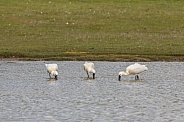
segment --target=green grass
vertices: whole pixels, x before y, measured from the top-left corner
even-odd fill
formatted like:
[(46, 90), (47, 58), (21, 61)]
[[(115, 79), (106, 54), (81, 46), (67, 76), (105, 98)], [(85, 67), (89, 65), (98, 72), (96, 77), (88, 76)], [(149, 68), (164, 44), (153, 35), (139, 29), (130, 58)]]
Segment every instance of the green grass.
[(21, 58), (21, 60), (97, 60), (120, 61), (184, 61), (184, 1), (178, 0), (117, 0), (40, 0), (2, 0), (0, 4), (0, 15), (1, 19), (0, 24), (0, 58)]

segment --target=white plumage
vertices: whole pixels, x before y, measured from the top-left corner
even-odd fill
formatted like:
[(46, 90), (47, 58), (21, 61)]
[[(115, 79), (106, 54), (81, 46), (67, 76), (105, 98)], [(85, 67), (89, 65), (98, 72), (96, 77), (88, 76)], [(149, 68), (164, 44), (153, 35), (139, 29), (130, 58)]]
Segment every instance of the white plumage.
[(121, 76), (122, 76), (126, 75), (124, 76), (131, 75), (129, 74), (135, 75), (135, 80), (139, 80), (139, 78), (138, 74), (144, 71), (148, 70), (148, 69), (145, 65), (141, 65), (137, 63), (136, 63), (132, 65), (131, 65), (126, 68), (126, 72), (123, 71), (119, 72), (119, 82), (121, 80)]
[(49, 76), (51, 79), (51, 75), (55, 77), (56, 80), (58, 76), (58, 65), (56, 64), (45, 64), (45, 65), (47, 69), (48, 74), (49, 72)]
[(89, 73), (92, 73), (93, 75), (93, 79), (95, 79), (95, 72), (96, 74), (94, 67), (94, 63), (90, 62), (85, 62), (84, 66), (84, 70), (85, 70), (88, 76), (89, 79)]

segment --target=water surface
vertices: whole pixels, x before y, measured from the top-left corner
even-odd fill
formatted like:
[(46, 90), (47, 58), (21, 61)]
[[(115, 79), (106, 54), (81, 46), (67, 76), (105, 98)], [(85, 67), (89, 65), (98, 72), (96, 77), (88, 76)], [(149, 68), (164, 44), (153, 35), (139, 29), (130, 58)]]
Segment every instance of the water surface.
[(44, 62), (40, 61), (36, 62), (6, 61), (0, 61), (0, 121), (62, 121), (69, 122), (78, 121), (115, 122), (120, 121), (131, 122), (135, 121), (137, 122), (160, 121), (158, 122), (167, 121), (172, 121), (176, 122), (184, 120), (184, 63), (180, 62), (151, 62), (144, 63), (140, 62), (140, 64), (146, 64), (149, 70), (139, 75), (140, 79), (139, 81), (135, 81), (133, 76), (122, 77), (122, 81), (118, 81), (118, 72), (126, 69), (132, 62), (95, 62), (96, 78), (94, 81), (92, 78), (88, 79), (86, 74), (83, 69), (84, 62), (71, 61), (57, 62), (45, 62), (48, 63), (57, 63), (59, 67), (59, 75), (58, 80), (50, 79), (45, 67)]

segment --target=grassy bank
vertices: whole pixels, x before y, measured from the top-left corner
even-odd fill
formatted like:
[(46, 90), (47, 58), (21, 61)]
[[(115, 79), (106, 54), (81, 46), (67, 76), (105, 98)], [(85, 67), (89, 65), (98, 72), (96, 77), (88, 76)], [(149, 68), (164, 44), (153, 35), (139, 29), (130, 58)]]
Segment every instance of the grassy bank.
[(10, 58), (24, 60), (98, 60), (121, 61), (184, 61), (184, 1), (172, 0), (123, 0), (120, 2), (117, 0), (61, 0), (63, 1), (56, 0), (50, 1), (52, 0), (3, 0), (0, 4), (0, 14), (1, 18), (0, 25), (1, 29), (0, 40), (0, 56), (2, 59), (6, 58)]

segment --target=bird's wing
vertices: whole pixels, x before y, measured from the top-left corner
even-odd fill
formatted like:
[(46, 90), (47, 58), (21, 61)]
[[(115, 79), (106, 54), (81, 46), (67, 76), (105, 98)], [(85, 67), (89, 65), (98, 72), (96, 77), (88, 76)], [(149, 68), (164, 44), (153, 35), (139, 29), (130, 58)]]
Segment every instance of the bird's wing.
[(127, 71), (131, 71), (134, 67), (134, 65), (131, 65), (127, 67), (126, 70)]
[(87, 63), (89, 62), (85, 62), (84, 66), (84, 70), (87, 72), (91, 72), (92, 69), (94, 69), (94, 64), (91, 62)]
[(54, 71), (58, 71), (58, 65), (56, 64), (46, 64), (47, 71), (49, 72)]
[(91, 62), (87, 63), (87, 62), (83, 65), (86, 67), (90, 68), (94, 68), (94, 64)]
[(131, 74), (138, 74), (143, 71), (145, 70), (145, 66), (141, 65), (137, 63), (134, 64), (129, 66), (128, 66), (126, 70), (128, 71), (126, 72), (129, 72)]
[[(137, 67), (140, 67), (138, 68), (142, 71), (147, 70), (149, 69), (145, 66), (147, 65), (142, 65), (138, 64)], [(140, 66), (138, 66), (138, 65), (139, 65)]]

